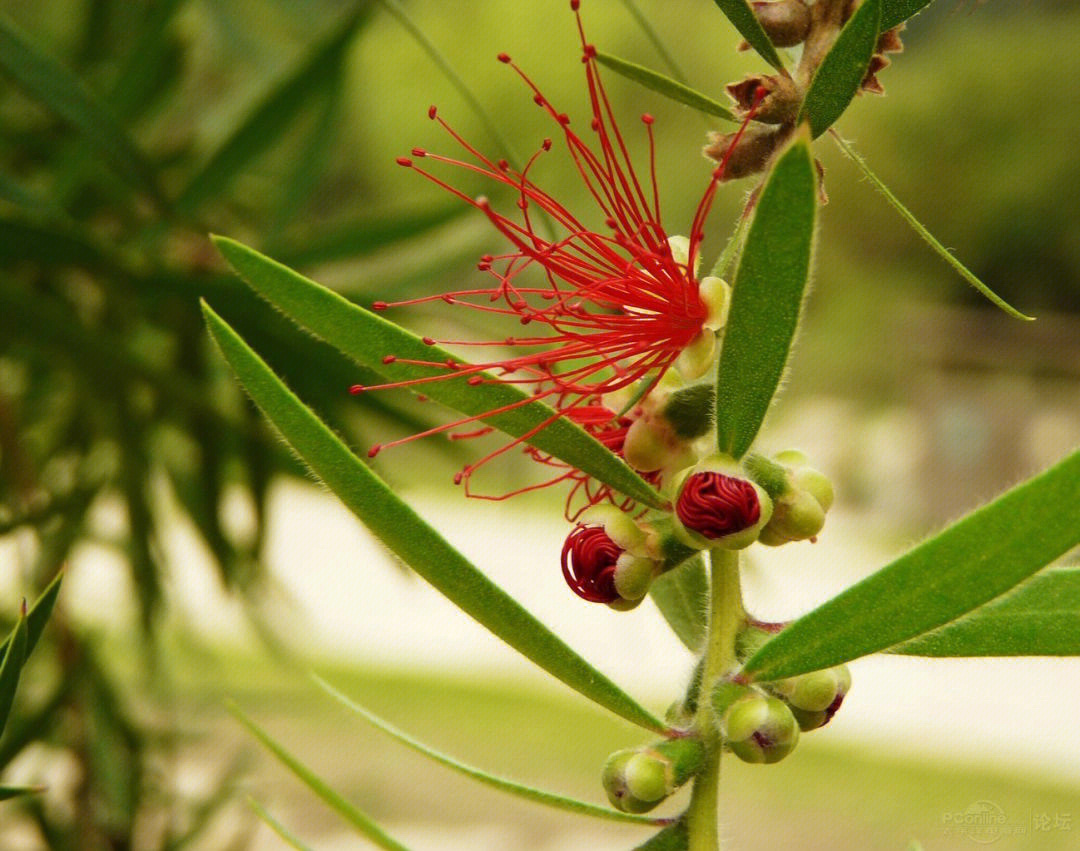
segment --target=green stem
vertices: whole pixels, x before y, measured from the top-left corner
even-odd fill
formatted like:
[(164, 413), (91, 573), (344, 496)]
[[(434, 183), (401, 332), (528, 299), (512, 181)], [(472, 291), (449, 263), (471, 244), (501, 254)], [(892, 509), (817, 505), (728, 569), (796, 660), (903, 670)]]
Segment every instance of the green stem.
[(740, 586), (738, 552), (717, 549), (710, 552), (711, 572), (711, 600), (702, 679), (694, 725), (706, 748), (706, 759), (703, 769), (695, 781), (686, 815), (689, 842), (688, 851), (718, 851), (718, 804), (719, 778), (722, 744), (711, 699), (711, 693), (716, 682), (736, 666), (735, 637), (745, 619)]

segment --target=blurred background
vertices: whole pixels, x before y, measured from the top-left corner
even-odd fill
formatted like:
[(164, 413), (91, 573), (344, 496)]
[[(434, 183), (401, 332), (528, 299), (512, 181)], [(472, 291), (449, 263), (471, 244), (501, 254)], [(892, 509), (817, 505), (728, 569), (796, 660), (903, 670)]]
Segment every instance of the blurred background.
[[(474, 261), (501, 246), (484, 219), (392, 161), (415, 146), (453, 152), (426, 113), (429, 104), (481, 149), (529, 155), (552, 130), (518, 78), (494, 57), (504, 49), (573, 117), (587, 110), (575, 30), (564, 0), (460, 4), (269, 0), (0, 0), (0, 609), (7, 619), (67, 564), (61, 601), (20, 687), (15, 716), (0, 743), (0, 784), (47, 783), (45, 794), (0, 804), (0, 847), (14, 849), (283, 849), (243, 804), (251, 793), (319, 849), (363, 847), (321, 803), (267, 760), (221, 707), (230, 695), (342, 792), (415, 848), (630, 848), (641, 834), (506, 800), (424, 761), (343, 713), (307, 680), (311, 666), (403, 728), (465, 760), (528, 782), (599, 801), (598, 767), (610, 751), (642, 741), (638, 732), (591, 709), (495, 641), (392, 560), (288, 455), (248, 405), (207, 340), (197, 306), (203, 296), (358, 450), (438, 423), (442, 413), (392, 393), (348, 396), (363, 371), (293, 328), (228, 273), (205, 236), (219, 232), (247, 243), (364, 304), (483, 284)], [(834, 480), (840, 500), (820, 541), (758, 556), (747, 573), (749, 604), (762, 619), (792, 618), (879, 567), (908, 544), (1080, 445), (1080, 109), (1069, 82), (1080, 73), (1080, 10), (1068, 2), (962, 4), (939, 0), (904, 31), (906, 49), (880, 77), (888, 96), (859, 98), (838, 125), (895, 193), (992, 288), (1039, 321), (1022, 325), (987, 305), (925, 246), (825, 138), (817, 143), (830, 200), (822, 215), (814, 286), (786, 388), (760, 439), (764, 449), (803, 448)], [(1075, 848), (1080, 825), (1079, 665), (1071, 660), (925, 660), (885, 657), (858, 661), (845, 711), (774, 770), (726, 763), (721, 815), (733, 849), (899, 849), (919, 838), (927, 849), (966, 848), (971, 839), (949, 832), (952, 815), (997, 807), (1017, 830), (997, 848)], [(584, 604), (565, 589), (556, 563), (566, 528), (560, 493), (542, 493), (505, 503), (465, 502), (450, 477), (481, 446), (433, 439), (382, 453), (374, 465), (465, 553), (594, 663), (659, 713), (683, 686), (692, 661), (648, 604), (625, 616)], [(583, 10), (589, 35), (605, 51), (662, 71), (665, 67), (633, 11), (649, 20), (693, 86), (719, 99), (723, 85), (762, 68), (709, 0), (588, 0)], [(654, 113), (665, 223), (672, 234), (687, 229), (709, 171), (698, 151), (712, 123), (608, 73), (614, 105), (632, 139), (642, 110)], [(429, 306), (392, 317), (434, 337), (506, 333)], [(721, 249), (750, 183), (724, 188), (708, 228), (706, 263)], [(572, 210), (585, 204), (571, 164), (552, 155), (535, 176)], [(528, 469), (513, 459), (484, 470), (486, 490), (504, 491)], [(481, 119), (424, 47), (427, 39), (488, 113)], [(452, 177), (469, 194), (492, 191), (463, 173)]]

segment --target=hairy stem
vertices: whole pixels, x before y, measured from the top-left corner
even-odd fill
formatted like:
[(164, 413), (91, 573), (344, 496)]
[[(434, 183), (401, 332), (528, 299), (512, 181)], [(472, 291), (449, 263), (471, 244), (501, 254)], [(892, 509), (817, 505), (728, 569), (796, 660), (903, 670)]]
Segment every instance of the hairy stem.
[(717, 813), (722, 742), (717, 726), (711, 695), (715, 683), (735, 666), (735, 637), (745, 618), (741, 595), (738, 552), (717, 549), (710, 552), (711, 574), (711, 591), (710, 610), (702, 679), (694, 725), (706, 748), (706, 758), (704, 768), (695, 780), (686, 816), (689, 840), (689, 851), (719, 851)]

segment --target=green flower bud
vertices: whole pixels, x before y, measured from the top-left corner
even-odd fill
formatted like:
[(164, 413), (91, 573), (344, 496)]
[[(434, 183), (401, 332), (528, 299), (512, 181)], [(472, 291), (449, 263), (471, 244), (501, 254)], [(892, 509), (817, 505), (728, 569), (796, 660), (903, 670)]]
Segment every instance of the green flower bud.
[(829, 722), (841, 706), (851, 684), (850, 674), (846, 666), (841, 665), (830, 669), (815, 672), (775, 683), (772, 687), (789, 705), (801, 729), (807, 731), (819, 728)]
[(833, 492), (830, 482), (823, 474), (807, 466), (806, 456), (798, 450), (788, 450), (777, 454), (772, 460), (760, 455), (749, 455), (745, 463), (750, 476), (768, 492), (774, 504), (772, 517), (760, 536), (761, 543), (776, 546), (792, 541), (813, 540), (824, 526), (826, 513), (833, 503)]
[(727, 746), (743, 761), (754, 763), (774, 763), (786, 757), (794, 748), (798, 741), (800, 729), (791, 709), (778, 698), (755, 695), (738, 701), (731, 705), (722, 719), (721, 728)]
[(648, 747), (618, 751), (609, 758), (602, 770), (601, 779), (612, 805), (625, 812), (641, 813), (651, 809), (699, 772), (704, 762), (704, 747), (696, 738), (685, 737), (661, 741)]
[(759, 538), (762, 543), (771, 546), (777, 546), (788, 542), (806, 540), (814, 537), (824, 528), (825, 512), (819, 503), (808, 491), (792, 488), (788, 493), (774, 501), (774, 508), (772, 517)]
[(637, 751), (630, 749), (615, 752), (609, 757), (602, 768), (601, 781), (610, 802), (614, 808), (623, 812), (639, 814), (653, 809), (659, 802), (658, 800), (650, 801), (641, 800), (633, 796), (628, 789), (625, 776), (625, 769), (628, 762), (637, 755)]

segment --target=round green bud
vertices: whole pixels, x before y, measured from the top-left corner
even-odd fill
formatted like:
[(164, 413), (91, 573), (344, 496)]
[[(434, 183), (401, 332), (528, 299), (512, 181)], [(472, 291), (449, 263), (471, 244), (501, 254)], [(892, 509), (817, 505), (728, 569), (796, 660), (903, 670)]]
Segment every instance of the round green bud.
[(656, 573), (657, 566), (655, 562), (648, 558), (623, 553), (616, 563), (615, 571), (613, 579), (615, 588), (622, 600), (629, 601), (639, 601), (646, 595)]
[(793, 488), (774, 502), (773, 514), (770, 521), (763, 530), (759, 540), (768, 546), (777, 546), (788, 542), (806, 540), (815, 536), (824, 528), (825, 512), (817, 501), (808, 491)]
[(782, 701), (774, 697), (753, 696), (736, 702), (727, 711), (722, 719), (721, 728), (726, 744), (733, 753), (744, 761), (752, 763), (774, 763), (786, 757), (794, 748), (798, 741), (800, 728), (790, 708)]
[(657, 758), (655, 754), (645, 751), (636, 754), (627, 761), (623, 771), (626, 787), (629, 794), (640, 801), (657, 802), (671, 794), (675, 790), (670, 763)]
[(626, 783), (625, 770), (628, 763), (637, 755), (637, 750), (627, 749), (613, 753), (607, 760), (602, 768), (601, 777), (602, 784), (612, 806), (620, 811), (637, 814), (646, 812), (654, 808), (659, 801), (645, 801), (637, 798), (630, 793)]
[(831, 670), (825, 670), (811, 673), (778, 682), (774, 686), (776, 692), (783, 696), (791, 707), (811, 712), (820, 712), (826, 710), (836, 698), (838, 691), (837, 678)]
[(809, 467), (802, 467), (792, 472), (792, 482), (794, 486), (809, 493), (817, 502), (824, 512), (828, 512), (834, 502), (834, 491), (830, 480), (823, 474), (816, 470)]

